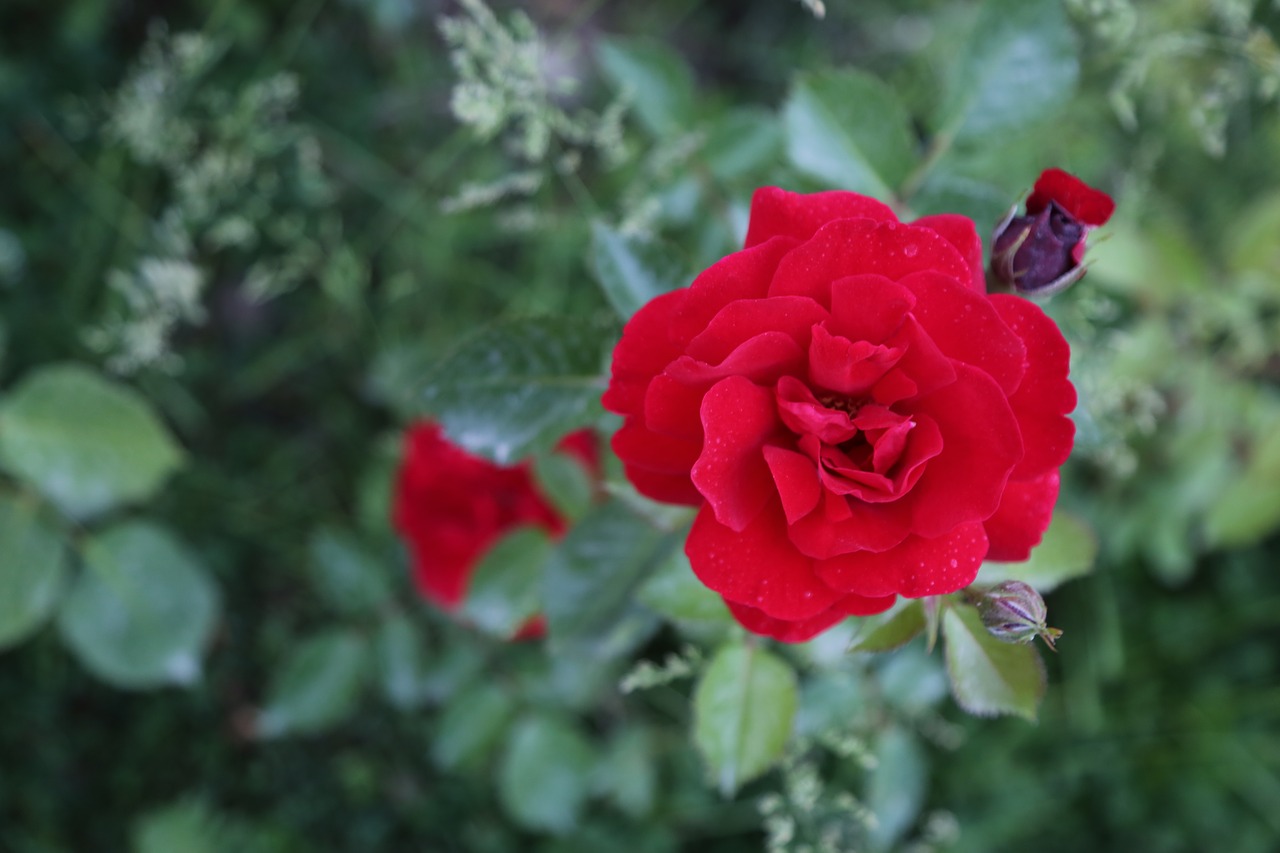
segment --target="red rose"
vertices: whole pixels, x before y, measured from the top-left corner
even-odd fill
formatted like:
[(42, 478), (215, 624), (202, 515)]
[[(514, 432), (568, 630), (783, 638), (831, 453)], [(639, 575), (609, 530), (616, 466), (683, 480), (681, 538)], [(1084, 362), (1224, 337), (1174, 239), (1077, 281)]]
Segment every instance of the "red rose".
[(879, 201), (845, 191), (800, 195), (765, 187), (754, 194), (746, 246), (707, 269), (689, 287), (657, 297), (631, 318), (617, 347), (604, 406), (626, 418), (612, 442), (631, 482), (648, 497), (700, 507), (685, 548), (697, 577), (719, 593), (744, 627), (786, 641), (804, 641), (847, 616), (883, 612), (897, 596), (918, 597), (952, 592), (971, 583), (983, 559), (1024, 560), (1047, 526), (1058, 489), (1058, 469), (1072, 446), (1075, 391), (1067, 379), (1069, 348), (1054, 323), (1025, 299), (985, 293), (981, 244), (971, 220), (957, 215), (930, 216), (905, 225)]
[(1084, 276), (1083, 260), (1088, 232), (1108, 221), (1114, 210), (1114, 202), (1107, 194), (1092, 188), (1061, 169), (1049, 169), (1042, 173), (1026, 203), (1026, 215), (1015, 218), (1016, 206), (997, 227), (993, 239), (991, 268), (994, 276), (1000, 281), (1024, 293), (1047, 295), (1061, 291)]
[[(514, 527), (533, 524), (556, 536), (564, 533), (565, 522), (536, 487), (528, 462), (504, 467), (473, 455), (450, 442), (436, 423), (420, 422), (407, 431), (393, 499), (393, 523), (410, 550), (415, 582), (422, 595), (447, 611), (456, 611), (464, 602), (471, 573), (491, 546)], [(584, 429), (563, 439), (559, 449), (580, 460), (585, 466), (598, 474), (599, 460), (594, 434)]]

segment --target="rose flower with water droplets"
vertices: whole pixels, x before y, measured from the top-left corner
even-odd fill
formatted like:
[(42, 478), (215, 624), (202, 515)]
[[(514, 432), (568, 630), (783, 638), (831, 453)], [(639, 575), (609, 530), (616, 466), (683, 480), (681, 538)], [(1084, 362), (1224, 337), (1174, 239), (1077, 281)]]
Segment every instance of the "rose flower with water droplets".
[(1069, 350), (1057, 327), (1036, 305), (1012, 296), (986, 294), (981, 242), (971, 220), (957, 215), (928, 216), (906, 224), (875, 199), (845, 191), (800, 195), (768, 187), (755, 192), (745, 248), (715, 263), (685, 288), (656, 297), (631, 318), (616, 349), (604, 405), (625, 419), (612, 443), (632, 484), (650, 498), (699, 508), (685, 547), (694, 571), (748, 629), (786, 641), (804, 641), (847, 617), (886, 610), (898, 596), (919, 597), (951, 593), (971, 583), (983, 559), (1024, 560), (1047, 527), (1059, 487), (1058, 470), (1072, 447), (1075, 392), (1067, 377)]

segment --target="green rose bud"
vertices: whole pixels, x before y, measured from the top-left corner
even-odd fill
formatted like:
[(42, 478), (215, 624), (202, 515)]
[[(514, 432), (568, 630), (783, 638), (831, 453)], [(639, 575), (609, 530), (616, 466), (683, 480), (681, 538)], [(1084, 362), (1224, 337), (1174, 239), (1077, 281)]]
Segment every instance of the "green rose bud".
[(1026, 644), (1040, 636), (1050, 648), (1055, 650), (1054, 641), (1063, 633), (1058, 629), (1046, 626), (1047, 611), (1044, 601), (1035, 589), (1022, 581), (1006, 581), (985, 592), (977, 605), (983, 624), (991, 635), (1004, 642)]

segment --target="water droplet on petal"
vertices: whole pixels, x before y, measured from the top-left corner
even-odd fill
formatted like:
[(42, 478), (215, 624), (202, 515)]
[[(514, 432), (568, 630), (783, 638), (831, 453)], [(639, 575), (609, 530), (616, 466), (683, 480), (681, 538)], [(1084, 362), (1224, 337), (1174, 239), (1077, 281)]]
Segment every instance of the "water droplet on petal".
[(918, 247), (913, 244), (908, 244), (903, 249), (903, 254), (907, 257), (915, 257), (918, 253)]

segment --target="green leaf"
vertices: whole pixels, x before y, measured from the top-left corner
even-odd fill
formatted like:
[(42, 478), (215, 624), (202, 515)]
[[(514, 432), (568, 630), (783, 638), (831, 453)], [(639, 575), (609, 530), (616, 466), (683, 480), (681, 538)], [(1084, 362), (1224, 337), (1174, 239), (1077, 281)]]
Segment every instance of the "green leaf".
[(523, 718), (514, 727), (498, 771), (498, 794), (503, 807), (516, 822), (528, 829), (563, 834), (575, 828), (588, 795), (591, 772), (595, 757), (591, 744), (570, 722), (558, 716), (540, 715)]
[(1246, 477), (1231, 483), (1213, 503), (1204, 520), (1205, 538), (1214, 548), (1235, 548), (1256, 543), (1280, 526), (1280, 480), (1262, 481)]
[(659, 295), (687, 284), (690, 279), (686, 274), (682, 260), (672, 247), (626, 235), (597, 220), (592, 225), (592, 240), (589, 257), (589, 267), (606, 298), (622, 320), (628, 319), (647, 302)]
[(547, 565), (543, 597), (549, 637), (554, 648), (570, 645), (589, 645), (611, 633), (628, 609), (631, 594), (655, 562), (674, 546), (672, 539), (632, 513), (619, 501), (611, 501), (595, 509), (580, 521), (556, 547)]
[(293, 646), (275, 673), (264, 705), (257, 719), (257, 735), (262, 738), (319, 732), (342, 720), (354, 710), (365, 682), (369, 655), (368, 643), (353, 630), (339, 629), (315, 635)]
[(217, 853), (224, 849), (219, 845), (217, 817), (204, 803), (197, 800), (189, 800), (170, 805), (164, 808), (147, 813), (137, 823), (134, 831), (133, 848), (134, 853)]
[(892, 90), (870, 75), (848, 69), (806, 73), (796, 76), (782, 114), (789, 159), (796, 168), (833, 188), (852, 190), (888, 200), (912, 168), (916, 147), (910, 132), (909, 117)]
[(902, 838), (915, 822), (924, 803), (928, 780), (927, 756), (917, 737), (900, 725), (892, 725), (881, 734), (875, 749), (876, 767), (869, 775), (866, 802), (868, 809), (876, 818), (875, 824), (869, 828), (868, 835), (873, 850), (889, 850)]
[(656, 138), (665, 138), (688, 131), (697, 118), (695, 110), (695, 90), (692, 72), (682, 58), (668, 47), (652, 41), (615, 39), (601, 39), (598, 43), (598, 59), (605, 76), (616, 88), (627, 93), (633, 110), (650, 134)]
[(38, 629), (53, 611), (66, 585), (66, 564), (62, 533), (39, 512), (36, 502), (0, 493), (0, 650), (16, 644)]
[(408, 617), (398, 613), (384, 619), (379, 627), (375, 648), (381, 685), (384, 696), (392, 706), (404, 710), (420, 706), (425, 700), (426, 665), (425, 660), (425, 640)]
[(1011, 206), (1015, 196), (985, 181), (964, 177), (950, 173), (941, 165), (936, 171), (931, 172), (921, 187), (909, 200), (912, 210), (920, 216), (944, 213), (957, 213), (968, 217), (976, 223), (980, 235), (987, 239), (995, 225)]
[(702, 157), (711, 173), (719, 180), (725, 182), (746, 181), (762, 173), (768, 173), (783, 157), (783, 131), (773, 112), (760, 108), (740, 108), (727, 111), (715, 119), (708, 129)]
[(1070, 100), (1079, 72), (1073, 31), (1059, 0), (986, 0), (980, 5), (972, 30), (961, 48), (954, 67), (945, 75), (943, 104), (935, 128), (941, 136), (960, 139), (991, 137), (1026, 126), (1055, 114)]
[(598, 785), (623, 813), (638, 821), (652, 812), (658, 783), (654, 740), (646, 729), (633, 726), (619, 731), (610, 744), (605, 758), (598, 767)]
[(1275, 236), (1280, 230), (1280, 193), (1272, 192), (1253, 203), (1236, 219), (1227, 235), (1227, 254), (1232, 270), (1254, 270), (1271, 274), (1280, 269), (1280, 251)]
[(544, 530), (532, 527), (521, 527), (504, 536), (488, 550), (472, 574), (462, 612), (468, 619), (485, 632), (501, 638), (511, 638), (540, 608), (544, 569), (552, 544)]
[(1058, 511), (1055, 515), (1040, 544), (1033, 549), (1028, 560), (1020, 563), (986, 562), (982, 567), (976, 580), (980, 584), (995, 584), (1008, 580), (1021, 580), (1042, 593), (1047, 593), (1061, 584), (1090, 572), (1096, 559), (1098, 548), (1097, 538), (1085, 521), (1069, 513)]
[(722, 646), (709, 666), (694, 693), (694, 740), (722, 794), (729, 797), (742, 785), (764, 772), (780, 759), (791, 731), (798, 704), (798, 689), (796, 675), (785, 662), (753, 644)]
[(441, 768), (452, 769), (481, 760), (496, 745), (514, 714), (515, 706), (507, 692), (492, 683), (479, 683), (453, 697), (439, 719), (432, 748), (433, 759)]
[(98, 677), (123, 688), (148, 688), (168, 684), (188, 685), (199, 679), (202, 653), (212, 636), (218, 609), (218, 591), (197, 558), (165, 529), (147, 522), (128, 522), (91, 537), (83, 547), (84, 568), (61, 606), (57, 625), (67, 645), (80, 662)]
[(888, 704), (908, 716), (918, 716), (932, 710), (941, 703), (947, 693), (947, 676), (943, 665), (938, 658), (925, 650), (921, 644), (905, 646), (895, 653), (877, 659), (876, 679), (881, 697)]
[(920, 601), (916, 600), (899, 609), (888, 618), (856, 637), (848, 650), (852, 652), (882, 652), (899, 648), (922, 633), (927, 625), (924, 609)]
[(707, 588), (693, 573), (687, 556), (682, 549), (674, 549), (671, 553), (644, 582), (637, 591), (636, 597), (639, 602), (673, 621), (727, 625), (733, 624), (734, 620), (721, 596)]
[(389, 602), (391, 597), (391, 569), (385, 562), (376, 558), (357, 540), (350, 534), (333, 528), (322, 528), (313, 533), (310, 542), (310, 558), (311, 576), (318, 592), (330, 606), (340, 613), (352, 615), (362, 615), (375, 613)]
[(1045, 674), (1042, 661), (1033, 646), (1003, 643), (986, 632), (976, 607), (953, 603), (943, 614), (943, 633), (948, 674), (954, 698), (963, 709), (978, 716), (992, 716), (1000, 714), (1015, 714), (1032, 721), (1036, 719), (1037, 705), (1045, 690)]
[(604, 365), (615, 338), (616, 327), (611, 323), (564, 317), (500, 321), (481, 329), (442, 360), (429, 379), (423, 396), (428, 410), (440, 419), (451, 439), (466, 449), (506, 464), (533, 454), (549, 452), (567, 433), (591, 423), (599, 407), (599, 397), (608, 383), (603, 376)]
[(534, 461), (534, 474), (539, 489), (549, 500), (562, 517), (571, 523), (579, 519), (589, 510), (595, 495), (596, 484), (594, 478), (581, 461), (566, 453), (557, 451), (537, 457)]
[(29, 483), (69, 515), (82, 519), (128, 502), (141, 501), (151, 496), (182, 461), (182, 453), (145, 398), (129, 387), (107, 379), (88, 368), (73, 363), (45, 367), (29, 375), (12, 390), (0, 411), (0, 464), (16, 476)]

